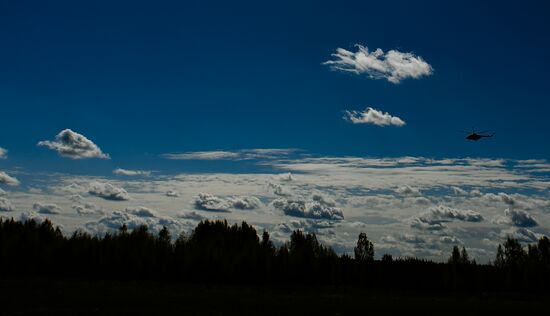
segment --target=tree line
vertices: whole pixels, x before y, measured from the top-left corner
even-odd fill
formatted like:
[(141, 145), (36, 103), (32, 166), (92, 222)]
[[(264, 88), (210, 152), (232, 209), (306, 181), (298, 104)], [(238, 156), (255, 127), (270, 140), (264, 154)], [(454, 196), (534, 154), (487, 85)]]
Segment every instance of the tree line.
[(517, 239), (509, 238), (498, 248), (494, 261), (489, 264), (478, 264), (471, 259), (464, 247), (453, 246), (448, 262), (436, 262), (414, 258), (394, 258), (386, 253), (379, 261), (374, 259), (374, 246), (365, 233), (359, 234), (353, 257), (347, 254), (337, 255), (335, 251), (319, 242), (315, 234), (297, 230), (292, 233), (289, 241), (277, 247), (273, 243), (268, 232), (264, 231), (260, 237), (254, 228), (245, 222), (231, 225), (224, 221), (201, 221), (189, 235), (183, 233), (174, 240), (166, 227), (157, 234), (151, 234), (145, 225), (130, 231), (124, 224), (117, 232), (99, 236), (77, 231), (68, 238), (48, 220), (39, 223), (33, 220), (23, 222), (0, 219), (0, 267), (4, 278), (32, 278), (43, 277), (79, 279), (135, 281), (144, 280), (206, 284), (269, 285), (281, 286), (300, 285), (348, 286), (379, 290), (472, 291), (548, 291), (550, 278), (550, 240), (543, 236), (539, 241), (524, 248)]

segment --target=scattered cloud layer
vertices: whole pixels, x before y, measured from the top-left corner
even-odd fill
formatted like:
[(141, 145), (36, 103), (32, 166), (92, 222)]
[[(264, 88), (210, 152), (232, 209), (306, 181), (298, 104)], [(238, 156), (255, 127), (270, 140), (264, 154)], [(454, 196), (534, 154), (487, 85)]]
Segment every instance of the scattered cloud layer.
[(151, 175), (151, 171), (139, 170), (131, 170), (119, 168), (114, 170), (113, 169), (113, 173), (117, 175), (128, 176), (149, 176)]
[(99, 158), (100, 159), (110, 159), (109, 155), (102, 152), (100, 148), (90, 140), (84, 136), (69, 129), (64, 129), (56, 137), (54, 141), (40, 141), (37, 146), (43, 146), (56, 151), (60, 155), (67, 158), (74, 159)]
[(130, 199), (129, 195), (123, 188), (115, 186), (109, 183), (97, 182), (90, 183), (89, 192), (92, 195), (100, 197), (107, 200), (120, 201), (125, 201)]
[(6, 159), (7, 157), (7, 152), (9, 152), (5, 149), (1, 147), (0, 148), (0, 159)]
[(387, 112), (380, 111), (375, 109), (369, 106), (366, 110), (362, 111), (345, 111), (344, 119), (349, 121), (355, 124), (371, 124), (384, 127), (385, 126), (395, 126), (400, 127), (406, 124), (402, 119), (396, 116), (392, 116)]
[(13, 177), (2, 171), (0, 171), (0, 184), (2, 184), (10, 186), (17, 186), (20, 184), (19, 180), (14, 177)]
[(357, 51), (353, 52), (342, 48), (337, 48), (336, 52), (330, 55), (335, 58), (322, 64), (330, 66), (334, 70), (351, 73), (359, 75), (364, 74), (373, 79), (385, 79), (392, 83), (397, 84), (403, 80), (410, 78), (417, 79), (423, 76), (430, 76), (433, 72), (433, 68), (421, 57), (409, 52), (402, 52), (395, 50), (391, 50), (386, 53), (379, 48), (370, 53), (368, 47), (356, 44)]
[[(264, 173), (187, 173), (172, 175), (152, 173), (150, 177), (86, 176), (63, 174), (35, 174), (17, 171), (31, 187), (11, 188), (2, 198), (9, 199), (10, 213), (4, 213), (4, 217), (35, 216), (52, 219), (64, 226), (69, 234), (77, 228), (99, 233), (118, 229), (122, 222), (128, 226), (144, 224), (154, 231), (168, 224), (175, 234), (190, 230), (202, 219), (226, 219), (231, 223), (245, 220), (261, 231), (271, 232), (274, 242), (285, 242), (295, 228), (316, 233), (319, 239), (340, 252), (352, 253), (359, 232), (366, 232), (374, 243), (377, 256), (387, 253), (397, 256), (415, 256), (445, 261), (452, 244), (466, 245), (480, 263), (493, 259), (496, 247), (509, 233), (526, 241), (547, 233), (550, 225), (549, 176), (541, 173), (534, 174), (516, 165), (527, 163), (508, 159), (456, 158), (436, 159), (421, 157), (370, 158), (356, 157), (317, 157), (301, 153), (295, 156), (263, 160), (259, 162)], [(59, 215), (39, 213), (40, 208), (33, 208), (34, 201), (57, 206)], [(168, 191), (177, 192), (179, 198), (166, 198)]]
[(296, 149), (243, 149), (245, 150), (233, 151), (200, 151), (196, 152), (174, 153), (164, 154), (163, 157), (173, 160), (241, 160), (264, 159), (271, 159), (285, 157), (297, 151)]

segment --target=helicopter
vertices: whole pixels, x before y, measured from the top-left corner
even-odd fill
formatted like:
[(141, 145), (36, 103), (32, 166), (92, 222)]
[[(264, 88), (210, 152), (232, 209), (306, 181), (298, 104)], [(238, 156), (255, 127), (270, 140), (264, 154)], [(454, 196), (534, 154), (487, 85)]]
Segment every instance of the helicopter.
[[(473, 129), (471, 133), (467, 135), (465, 139), (473, 141), (477, 141), (483, 138), (489, 138), (494, 136), (494, 133), (488, 134), (486, 134), (490, 132), (488, 131), (481, 131), (477, 132), (474, 130)], [(465, 133), (470, 133), (468, 132), (467, 132)]]

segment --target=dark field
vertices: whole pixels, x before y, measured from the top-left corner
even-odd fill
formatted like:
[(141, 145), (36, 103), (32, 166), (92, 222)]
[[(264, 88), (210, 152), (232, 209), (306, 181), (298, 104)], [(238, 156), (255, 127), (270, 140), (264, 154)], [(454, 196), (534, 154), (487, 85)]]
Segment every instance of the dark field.
[(415, 293), (411, 292), (395, 293), (367, 291), (353, 288), (313, 287), (263, 287), (215, 286), (211, 287), (175, 284), (120, 282), (55, 281), (43, 279), (30, 281), (16, 280), (1, 281), (0, 301), (2, 306), (1, 315), (47, 314), (62, 315), (119, 315), (123, 314), (144, 315), (158, 315), (162, 313), (168, 313), (180, 315), (218, 315), (237, 314), (276, 315), (307, 315), (316, 314), (333, 315), (395, 313), (407, 313), (416, 312), (445, 315), (494, 315), (498, 313), (520, 313), (543, 312), (548, 310), (547, 297), (533, 295), (527, 296), (516, 294), (459, 294)]

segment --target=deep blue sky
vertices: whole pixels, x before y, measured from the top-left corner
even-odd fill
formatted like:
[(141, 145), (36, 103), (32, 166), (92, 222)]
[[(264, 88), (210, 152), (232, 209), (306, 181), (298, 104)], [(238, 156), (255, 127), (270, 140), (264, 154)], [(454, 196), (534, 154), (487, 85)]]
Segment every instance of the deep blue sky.
[[(0, 147), (8, 148), (12, 165), (56, 165), (60, 169), (72, 167), (76, 162), (58, 159), (54, 152), (35, 146), (38, 141), (53, 138), (61, 129), (70, 128), (87, 136), (113, 157), (111, 161), (94, 162), (108, 165), (138, 168), (163, 153), (203, 150), (253, 148), (301, 148), (320, 155), (463, 157), (549, 158), (550, 72), (550, 9), (546, 2), (521, 1), (509, 4), (499, 1), (482, 5), (476, 1), (456, 1), (451, 4), (441, 1), (360, 1), (356, 2), (282, 1), (245, 3), (198, 1), (163, 2), (115, 1), (2, 1), (0, 5), (0, 109)], [(408, 79), (397, 85), (385, 81), (334, 72), (322, 64), (337, 47), (350, 49), (357, 43), (376, 49), (410, 51), (424, 58), (434, 69), (434, 75), (418, 79)], [(342, 119), (343, 110), (362, 110), (369, 105), (405, 119), (407, 125), (400, 128), (350, 124)], [(459, 131), (473, 128), (495, 130), (496, 138), (476, 143), (467, 142)]]

